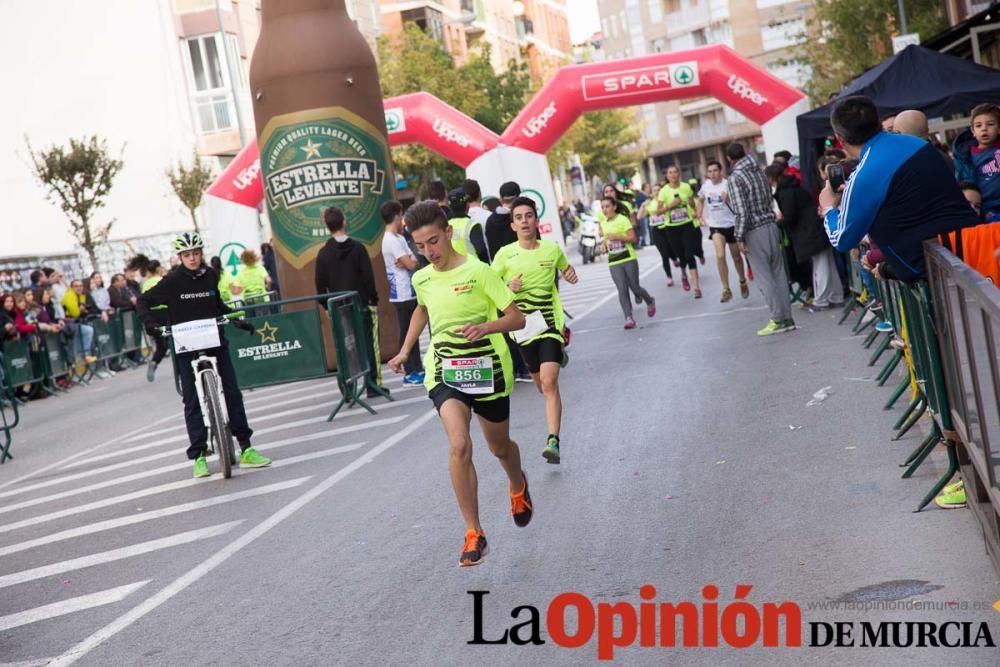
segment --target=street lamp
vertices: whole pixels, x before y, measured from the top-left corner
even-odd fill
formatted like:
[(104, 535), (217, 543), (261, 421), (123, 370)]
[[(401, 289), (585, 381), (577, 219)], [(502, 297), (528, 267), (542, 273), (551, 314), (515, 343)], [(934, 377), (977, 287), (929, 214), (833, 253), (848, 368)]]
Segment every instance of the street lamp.
[(515, 17), (520, 17), (524, 15), (526, 10), (524, 3), (520, 0), (516, 0), (512, 5), (512, 12)]

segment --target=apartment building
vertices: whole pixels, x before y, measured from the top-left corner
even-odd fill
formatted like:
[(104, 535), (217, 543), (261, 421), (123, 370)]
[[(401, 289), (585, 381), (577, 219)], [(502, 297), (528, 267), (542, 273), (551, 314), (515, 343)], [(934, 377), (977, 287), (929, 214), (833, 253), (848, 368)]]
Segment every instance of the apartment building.
[[(812, 8), (812, 0), (598, 0), (602, 26), (602, 50), (607, 60), (686, 49), (717, 43), (726, 44), (794, 86), (801, 87), (809, 75), (807, 68), (798, 64), (783, 64), (790, 56), (790, 51), (800, 40)], [(667, 165), (678, 164), (685, 178), (702, 176), (708, 159), (721, 158), (724, 145), (733, 140), (744, 141), (749, 149), (760, 146), (758, 126), (712, 97), (647, 105), (636, 109), (637, 122), (642, 125), (650, 156), (644, 169), (647, 179), (656, 182)]]
[[(181, 160), (189, 161), (193, 147), (220, 170), (255, 132), (248, 87), (249, 64), (260, 30), (260, 0), (103, 0), (99, 2), (35, 0), (3, 3), (0, 12), (0, 58), (9, 65), (3, 70), (6, 89), (17, 102), (0, 107), (0, 188), (4, 192), (8, 219), (19, 223), (6, 228), (0, 254), (10, 256), (69, 251), (75, 246), (66, 221), (58, 206), (46, 200), (44, 189), (32, 177), (24, 137), (37, 149), (67, 143), (69, 138), (98, 135), (116, 152), (123, 146), (124, 166), (95, 222), (116, 220), (110, 236), (115, 239), (131, 239), (189, 228), (189, 218), (170, 188), (164, 171)], [(347, 0), (348, 11), (372, 43), (382, 27), (378, 0)]]
[(570, 58), (570, 44), (566, 0), (399, 0), (381, 0), (383, 28), (387, 34), (398, 34), (409, 21), (414, 23), (440, 41), (459, 64), (483, 43), (491, 45), (491, 62), (497, 72), (503, 71), (511, 60), (526, 62), (533, 77), (538, 81), (547, 80), (558, 67)]

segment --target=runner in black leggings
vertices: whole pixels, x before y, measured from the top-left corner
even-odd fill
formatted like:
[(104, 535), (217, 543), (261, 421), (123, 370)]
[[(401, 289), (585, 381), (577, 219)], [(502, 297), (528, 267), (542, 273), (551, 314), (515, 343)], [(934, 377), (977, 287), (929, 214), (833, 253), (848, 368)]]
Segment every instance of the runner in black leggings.
[[(657, 213), (658, 201), (655, 197), (651, 197), (643, 206), (637, 214), (638, 219), (649, 218), (650, 240), (660, 254), (663, 269), (667, 277), (667, 284), (671, 288), (674, 284), (671, 265), (677, 259), (670, 247), (665, 228), (665, 216)], [(657, 183), (652, 191), (658, 193), (662, 187), (662, 183)]]

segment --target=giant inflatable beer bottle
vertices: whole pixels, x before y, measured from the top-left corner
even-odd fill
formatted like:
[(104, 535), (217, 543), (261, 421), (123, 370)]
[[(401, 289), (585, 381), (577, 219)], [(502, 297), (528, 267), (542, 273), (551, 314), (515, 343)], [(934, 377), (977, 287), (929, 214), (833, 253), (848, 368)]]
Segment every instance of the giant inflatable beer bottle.
[[(379, 211), (381, 204), (393, 198), (394, 184), (377, 67), (371, 49), (347, 13), (344, 0), (263, 0), (261, 4), (261, 32), (251, 61), (250, 76), (266, 208), (274, 237), (282, 299), (315, 294), (315, 257), (329, 237), (321, 212), (332, 204), (344, 210), (349, 236), (365, 245), (372, 260), (379, 296), (380, 348), (383, 359), (391, 357), (398, 349), (396, 316), (388, 300), (388, 285), (380, 248), (384, 227)], [(334, 360), (328, 346), (328, 361)]]

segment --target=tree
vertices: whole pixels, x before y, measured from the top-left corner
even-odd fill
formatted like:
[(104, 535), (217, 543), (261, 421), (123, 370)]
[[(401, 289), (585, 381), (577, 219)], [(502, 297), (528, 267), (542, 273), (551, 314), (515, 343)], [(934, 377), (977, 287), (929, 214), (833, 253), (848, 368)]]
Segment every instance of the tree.
[(605, 180), (609, 179), (612, 173), (628, 173), (639, 165), (645, 156), (645, 148), (640, 144), (641, 130), (636, 126), (634, 110), (624, 108), (586, 113), (577, 120), (571, 128), (548, 154), (550, 168), (554, 171), (561, 165), (566, 163), (572, 154), (579, 154), (584, 171), (590, 176), (595, 176)]
[(200, 233), (196, 212), (202, 201), (203, 193), (214, 180), (214, 174), (210, 166), (203, 165), (196, 148), (193, 152), (192, 164), (190, 168), (179, 162), (174, 169), (168, 169), (166, 173), (174, 192), (189, 213), (195, 233)]
[[(531, 89), (531, 81), (526, 65), (511, 61), (503, 74), (495, 74), (490, 59), (490, 46), (486, 44), (471, 53), (465, 63), (459, 68), (441, 43), (412, 23), (407, 23), (400, 35), (382, 35), (377, 42), (380, 66), (379, 71), (383, 96), (392, 97), (420, 91), (427, 92), (466, 114), (498, 134), (502, 132), (524, 106)], [(453, 185), (465, 176), (460, 168), (419, 145), (392, 148), (393, 161), (397, 173), (417, 178), (416, 190), (421, 191), (433, 176)]]
[[(831, 93), (838, 92), (846, 84), (866, 70), (892, 55), (892, 37), (899, 35), (896, 0), (816, 0), (814, 17), (810, 20), (793, 60), (811, 68), (811, 76), (805, 90), (818, 105), (826, 103)], [(908, 30), (927, 38), (946, 28), (947, 20), (943, 4), (938, 0), (906, 0)]]
[[(68, 218), (73, 235), (87, 254), (93, 270), (97, 270), (96, 248), (106, 243), (114, 218), (103, 225), (95, 225), (94, 220), (99, 208), (104, 207), (115, 177), (123, 168), (123, 161), (112, 157), (109, 153), (106, 141), (91, 136), (80, 140), (70, 138), (68, 149), (61, 146), (54, 146), (46, 150), (34, 151), (26, 137), (27, 148), (33, 164), (34, 175), (46, 189), (47, 198), (60, 206)], [(124, 144), (118, 157), (124, 152)]]

